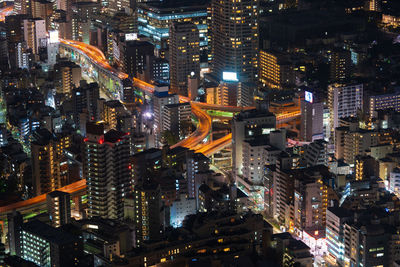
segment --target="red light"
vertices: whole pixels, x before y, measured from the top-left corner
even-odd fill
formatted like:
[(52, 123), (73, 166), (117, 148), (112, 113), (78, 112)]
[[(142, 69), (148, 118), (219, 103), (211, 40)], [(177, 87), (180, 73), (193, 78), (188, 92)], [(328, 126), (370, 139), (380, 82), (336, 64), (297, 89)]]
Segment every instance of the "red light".
[(103, 144), (104, 143), (104, 139), (100, 138), (102, 139), (99, 139), (99, 144)]
[(132, 170), (130, 169), (132, 169), (132, 166), (130, 165), (128, 165), (128, 169)]
[(88, 138), (84, 138), (83, 141), (86, 142), (88, 141)]

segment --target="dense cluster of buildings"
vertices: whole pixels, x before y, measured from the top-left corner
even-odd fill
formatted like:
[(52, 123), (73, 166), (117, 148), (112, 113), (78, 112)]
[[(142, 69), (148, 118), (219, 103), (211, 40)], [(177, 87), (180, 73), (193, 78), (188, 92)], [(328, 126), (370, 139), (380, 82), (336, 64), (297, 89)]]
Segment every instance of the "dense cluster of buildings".
[(81, 1), (16, 0), (0, 3), (0, 219), (2, 227), (0, 239), (0, 266), (296, 266), (344, 266), (359, 267), (400, 266), (400, 109), (399, 50), (400, 2), (380, 0), (197, 0), (128, 1), (123, 0)]

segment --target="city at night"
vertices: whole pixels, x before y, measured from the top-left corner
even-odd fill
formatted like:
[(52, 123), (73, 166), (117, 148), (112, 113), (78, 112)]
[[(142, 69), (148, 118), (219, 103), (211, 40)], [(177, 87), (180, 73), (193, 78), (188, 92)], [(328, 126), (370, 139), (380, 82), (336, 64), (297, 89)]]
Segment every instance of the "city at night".
[(0, 267), (366, 267), (400, 267), (400, 0), (9, 0), (0, 0)]

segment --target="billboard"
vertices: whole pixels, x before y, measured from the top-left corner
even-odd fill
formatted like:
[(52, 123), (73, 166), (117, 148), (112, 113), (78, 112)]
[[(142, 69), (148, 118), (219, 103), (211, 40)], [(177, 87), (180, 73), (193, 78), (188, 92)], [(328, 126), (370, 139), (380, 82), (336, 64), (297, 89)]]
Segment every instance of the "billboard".
[(125, 34), (125, 41), (128, 41), (137, 40), (137, 33), (129, 33)]
[(237, 74), (236, 72), (223, 72), (223, 81), (238, 81)]
[(307, 91), (305, 91), (305, 101), (312, 103), (313, 103), (313, 94), (311, 92)]
[(49, 43), (51, 44), (58, 43), (59, 41), (59, 34), (58, 30), (51, 30), (53, 31), (49, 31)]

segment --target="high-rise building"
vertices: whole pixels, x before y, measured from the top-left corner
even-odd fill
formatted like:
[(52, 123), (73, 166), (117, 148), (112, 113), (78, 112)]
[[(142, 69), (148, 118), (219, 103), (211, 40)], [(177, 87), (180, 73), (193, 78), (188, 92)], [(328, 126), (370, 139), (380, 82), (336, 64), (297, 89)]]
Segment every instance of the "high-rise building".
[(84, 174), (86, 178), (88, 199), (88, 216), (93, 217), (98, 216), (104, 218), (116, 219), (123, 218), (123, 198), (131, 191), (132, 168), (129, 161), (130, 152), (129, 135), (115, 130), (111, 130), (104, 134), (104, 126), (100, 124), (88, 123), (86, 127), (85, 152)]
[(17, 0), (15, 1), (14, 2), (14, 10), (16, 14), (25, 14), (30, 15), (31, 13), (31, 1), (29, 0)]
[(64, 60), (60, 60), (57, 64), (54, 65), (55, 75), (56, 75), (56, 79), (58, 82), (57, 86), (56, 84), (56, 89), (58, 93), (69, 94), (71, 94), (74, 87), (79, 87), (80, 85), (81, 78), (82, 76), (81, 67), (73, 62)]
[(181, 139), (188, 135), (190, 130), (192, 113), (191, 112), (191, 107), (190, 103), (179, 103), (177, 104), (169, 104), (164, 107), (163, 124), (163, 131), (170, 131), (173, 135), (177, 136)]
[(50, 220), (53, 227), (59, 227), (65, 224), (70, 223), (71, 219), (71, 213), (70, 196), (68, 193), (56, 190), (46, 195), (47, 207), (47, 211), (49, 214)]
[[(334, 128), (339, 127), (339, 119), (349, 117), (357, 117), (357, 112), (363, 108), (363, 84), (349, 84), (347, 85), (333, 84), (328, 86), (328, 105), (330, 113), (330, 126), (331, 132), (334, 132)], [(330, 136), (333, 137), (333, 134)]]
[(85, 43), (89, 43), (89, 35), (91, 22), (90, 21), (92, 15), (96, 14), (100, 10), (100, 6), (98, 2), (77, 2), (71, 5), (72, 15), (71, 19), (72, 27), (72, 39), (85, 42)]
[(24, 259), (32, 262), (40, 266), (55, 266), (66, 267), (79, 265), (80, 258), (83, 256), (83, 242), (79, 237), (48, 225), (38, 220), (34, 220), (22, 225), (22, 228), (19, 234), (21, 242), (21, 253), (20, 257)]
[(109, 129), (116, 129), (118, 121), (117, 120), (118, 115), (124, 112), (124, 107), (120, 101), (118, 100), (112, 100), (104, 102), (103, 107), (102, 114), (102, 118)]
[(329, 255), (337, 264), (344, 265), (345, 259), (345, 223), (351, 220), (351, 215), (349, 211), (343, 208), (337, 208), (331, 207), (327, 209), (326, 218), (326, 226), (327, 248)]
[(24, 39), (26, 43), (28, 48), (32, 49), (32, 50), (34, 54), (38, 54), (39, 52), (39, 48), (41, 47), (45, 47), (47, 44), (47, 34), (45, 20), (40, 18), (35, 18), (33, 19), (25, 19), (23, 22), (24, 35)]
[(120, 42), (120, 49), (121, 67), (124, 72), (128, 74), (132, 77), (139, 77), (138, 74), (142, 74), (151, 67), (147, 65), (147, 57), (154, 57), (154, 45), (146, 41), (141, 41), (137, 40), (127, 41), (125, 40), (124, 42)]
[(400, 90), (396, 88), (395, 92), (391, 93), (383, 94), (377, 94), (369, 96), (366, 105), (368, 106), (368, 110), (369, 114), (371, 117), (376, 116), (376, 113), (373, 111), (392, 109), (396, 111), (400, 111)]
[(164, 123), (164, 113), (165, 115), (164, 109), (166, 105), (175, 104), (179, 103), (179, 98), (177, 94), (168, 94), (168, 87), (161, 87), (158, 89), (156, 89), (153, 100), (154, 123), (154, 131), (156, 135), (156, 147), (158, 147), (161, 136), (162, 135), (160, 135), (164, 127), (163, 125)]
[(34, 140), (31, 144), (33, 180), (34, 195), (39, 195), (53, 191), (65, 185), (60, 170), (60, 164), (64, 152), (71, 144), (70, 136), (57, 136), (49, 131), (45, 128), (40, 128), (33, 133), (33, 138)]
[(50, 1), (44, 0), (32, 0), (31, 3), (32, 17), (35, 18), (40, 18), (44, 20), (45, 20), (46, 31), (49, 31), (51, 28), (51, 20), (53, 13), (53, 11), (54, 3)]
[(352, 68), (351, 53), (349, 50), (339, 49), (334, 49), (331, 54), (330, 71), (330, 77), (332, 82), (344, 81), (350, 78), (352, 73)]
[(88, 84), (82, 83), (80, 87), (74, 88), (72, 90), (72, 101), (74, 121), (76, 125), (77, 129), (79, 129), (82, 135), (85, 135), (86, 122), (91, 121), (98, 121), (100, 118), (98, 103), (98, 99), (100, 98), (99, 87), (98, 83), (92, 83)]
[(233, 172), (237, 175), (241, 175), (243, 167), (243, 147), (244, 141), (251, 140), (262, 135), (266, 135), (275, 130), (276, 124), (276, 120), (275, 115), (267, 111), (254, 109), (254, 110), (244, 111), (235, 116), (232, 122), (232, 143), (233, 149), (232, 153), (233, 167)]
[(295, 73), (292, 64), (290, 64), (289, 57), (282, 53), (276, 51), (272, 51), (260, 50), (258, 67), (259, 65), (259, 81), (265, 86), (272, 88), (282, 88), (283, 85), (290, 85), (295, 83)]
[(305, 165), (307, 166), (311, 166), (322, 165), (327, 166), (328, 164), (328, 143), (322, 139), (318, 139), (308, 145), (307, 146), (303, 157), (305, 161)]
[(379, 176), (379, 166), (377, 160), (370, 156), (362, 156), (360, 155), (355, 157), (355, 167), (354, 165), (355, 172), (355, 176), (356, 180), (368, 180), (371, 178), (378, 178)]
[(7, 214), (8, 230), (8, 239), (9, 249), (10, 255), (15, 255), (20, 256), (21, 254), (21, 244), (20, 233), (23, 223), (23, 216), (19, 213), (21, 212), (14, 211), (11, 213)]
[(207, 55), (208, 47), (208, 23), (207, 19), (208, 15), (207, 10), (207, 1), (201, 0), (196, 1), (184, 0), (180, 2), (168, 0), (166, 1), (153, 1), (139, 2), (137, 6), (138, 26), (138, 30), (139, 34), (149, 37), (152, 43), (154, 44), (159, 56), (165, 58), (169, 57), (165, 54), (168, 50), (168, 43), (170, 34), (169, 29), (173, 22), (192, 22), (197, 26), (200, 40), (199, 46), (201, 51)]
[(152, 241), (160, 239), (163, 226), (163, 222), (161, 212), (162, 205), (161, 200), (161, 194), (160, 185), (152, 182), (143, 182), (142, 184), (136, 185), (133, 191), (134, 207), (134, 219), (136, 223), (136, 246), (140, 247), (144, 241), (152, 240)]
[(173, 22), (170, 27), (169, 48), (170, 79), (170, 88), (171, 92), (188, 96), (188, 79), (191, 77), (199, 77), (200, 73), (200, 42), (198, 29), (196, 25), (192, 23), (180, 22)]
[(317, 100), (311, 92), (305, 90), (305, 99), (301, 101), (301, 118), (300, 133), (300, 137), (303, 141), (310, 142), (315, 140), (324, 138), (323, 129), (323, 115), (324, 103)]
[(255, 0), (244, 0), (238, 1), (222, 0), (212, 0), (211, 5), (212, 19), (211, 26), (212, 42), (213, 70), (218, 78), (222, 78), (224, 72), (235, 72), (240, 81), (255, 81), (257, 74), (258, 50), (259, 37), (258, 24), (258, 7), (259, 1)]

